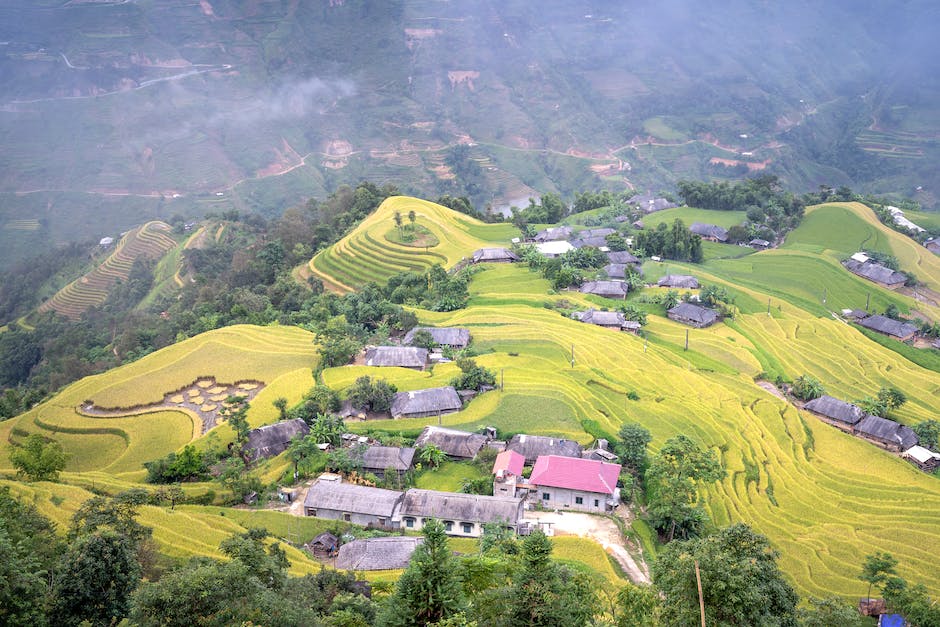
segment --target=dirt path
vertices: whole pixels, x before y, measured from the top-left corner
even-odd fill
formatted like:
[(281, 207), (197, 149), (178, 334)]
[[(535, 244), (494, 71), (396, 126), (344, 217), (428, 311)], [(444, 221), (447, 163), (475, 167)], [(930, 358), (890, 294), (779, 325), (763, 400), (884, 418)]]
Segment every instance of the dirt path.
[(784, 396), (781, 392), (772, 382), (766, 381), (758, 381), (757, 384), (760, 387), (773, 395), (783, 400), (786, 400)]
[(590, 538), (599, 544), (613, 556), (634, 583), (650, 583), (651, 579), (647, 566), (642, 560), (638, 562), (627, 550), (619, 529), (614, 522), (605, 517), (575, 512), (532, 512), (526, 512), (525, 519), (551, 523), (555, 535), (571, 535)]

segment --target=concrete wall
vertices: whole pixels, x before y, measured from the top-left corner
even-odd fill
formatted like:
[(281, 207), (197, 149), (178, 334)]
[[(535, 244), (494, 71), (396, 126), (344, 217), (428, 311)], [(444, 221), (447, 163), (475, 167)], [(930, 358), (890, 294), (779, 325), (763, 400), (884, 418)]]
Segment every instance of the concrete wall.
[[(370, 514), (353, 513), (321, 508), (305, 507), (305, 515), (325, 519), (347, 521), (356, 524), (365, 526), (369, 524), (392, 527), (391, 516), (386, 517), (382, 517)], [(344, 515), (349, 514), (348, 520)]]
[[(609, 495), (560, 488), (537, 486), (534, 492), (535, 500), (548, 509), (569, 509), (581, 511), (602, 513), (607, 511), (606, 501), (610, 498)], [(580, 496), (582, 503), (575, 502)], [(549, 499), (543, 498), (547, 494)]]

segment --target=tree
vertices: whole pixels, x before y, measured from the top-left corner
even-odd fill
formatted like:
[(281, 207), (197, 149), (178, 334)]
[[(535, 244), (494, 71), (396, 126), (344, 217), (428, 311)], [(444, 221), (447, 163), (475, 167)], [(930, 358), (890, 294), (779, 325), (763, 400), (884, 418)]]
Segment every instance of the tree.
[(403, 627), (430, 625), (459, 613), (464, 605), (455, 559), (449, 548), (443, 524), (435, 519), (430, 519), (423, 526), (424, 542), (416, 548), (407, 568), (398, 581), (395, 592), (388, 600), (377, 621), (378, 626)]
[(809, 401), (818, 398), (824, 394), (825, 390), (820, 381), (811, 375), (803, 374), (796, 378), (791, 390), (794, 396), (804, 401)]
[(335, 447), (339, 446), (342, 440), (341, 435), (347, 431), (345, 423), (342, 418), (336, 415), (328, 413), (319, 413), (310, 426), (310, 436), (314, 439), (316, 444), (327, 443)]
[(130, 608), (130, 595), (137, 586), (142, 576), (133, 541), (110, 530), (103, 530), (76, 539), (61, 559), (52, 596), (50, 616), (54, 624), (67, 625), (77, 625), (85, 621), (95, 625), (111, 625), (119, 622), (128, 615)]
[(360, 346), (359, 342), (355, 339), (354, 334), (344, 315), (339, 315), (331, 318), (323, 328), (317, 333), (316, 341), (319, 345), (320, 362), (318, 368), (332, 367), (346, 365), (359, 350)]
[(251, 430), (247, 420), (247, 412), (249, 408), (246, 396), (234, 395), (226, 398), (223, 402), (222, 408), (219, 411), (220, 416), (228, 422), (235, 434), (235, 442), (240, 450), (248, 442), (248, 436)]
[(278, 410), (280, 419), (282, 421), (287, 420), (287, 399), (283, 397), (278, 397), (272, 401), (273, 406)]
[(891, 554), (878, 551), (873, 554), (867, 555), (858, 578), (869, 584), (866, 598), (870, 601), (871, 597), (871, 590), (874, 585), (881, 585), (888, 581), (889, 577), (895, 575), (895, 568), (899, 562)]
[(234, 499), (241, 501), (253, 492), (258, 493), (263, 488), (260, 478), (253, 474), (247, 471), (247, 467), (243, 459), (239, 457), (231, 457), (227, 461), (218, 479), (223, 486), (231, 491)]
[(462, 374), (450, 381), (451, 386), (459, 390), (479, 390), (484, 386), (491, 386), (495, 385), (496, 379), (495, 373), (476, 363), (473, 359), (467, 358), (462, 358), (457, 360), (457, 364), (460, 369)]
[(658, 624), (661, 601), (657, 591), (653, 586), (645, 585), (629, 585), (620, 589), (617, 594), (614, 615), (614, 626), (619, 627), (647, 627)]
[(352, 387), (347, 394), (347, 398), (354, 407), (374, 412), (385, 412), (389, 410), (397, 388), (383, 379), (373, 379), (367, 375), (356, 379)]
[(399, 232), (399, 237), (401, 237), (401, 234), (403, 221), (401, 213), (399, 211), (395, 211), (393, 217), (396, 227)]
[(931, 450), (936, 451), (940, 448), (940, 421), (933, 419), (928, 419), (917, 424), (912, 429), (918, 436), (921, 445)]
[(634, 475), (641, 476), (645, 472), (647, 464), (647, 447), (652, 438), (649, 431), (637, 423), (625, 423), (618, 432), (619, 442), (619, 448), (622, 464), (628, 468)]
[(652, 524), (660, 533), (664, 534), (667, 542), (672, 540), (678, 531), (681, 536), (693, 535), (699, 531), (705, 513), (696, 510), (698, 485), (721, 480), (726, 474), (714, 452), (700, 449), (694, 442), (682, 434), (668, 440), (660, 451), (653, 459), (645, 475), (648, 490), (649, 512)]
[(416, 213), (413, 209), (408, 212), (408, 219), (410, 223), (412, 229), (413, 229), (416, 222)]
[(909, 623), (918, 627), (940, 627), (940, 602), (935, 599), (931, 599), (925, 586), (921, 583), (910, 587), (905, 580), (899, 577), (891, 577), (884, 587), (883, 593), (886, 601), (893, 611), (902, 614)]
[(58, 442), (53, 440), (48, 440), (40, 434), (31, 434), (26, 439), (23, 445), (12, 450), (9, 456), (10, 462), (17, 471), (17, 476), (24, 476), (30, 481), (58, 481), (59, 473), (65, 468), (67, 456)]
[(287, 569), (290, 564), (283, 549), (276, 542), (266, 547), (264, 541), (270, 535), (265, 528), (250, 528), (245, 533), (233, 535), (225, 540), (220, 544), (220, 549), (223, 554), (246, 565), (251, 575), (257, 578), (266, 588), (278, 590), (283, 587), (287, 577)]
[(318, 456), (320, 452), (318, 438), (312, 434), (305, 436), (295, 436), (289, 445), (287, 451), (287, 457), (293, 463), (295, 480), (301, 474), (300, 469), (306, 466), (308, 460), (312, 459)]
[(430, 350), (438, 346), (431, 333), (425, 329), (421, 329), (414, 333), (411, 343), (412, 346), (424, 348)]
[(887, 417), (890, 410), (901, 407), (907, 400), (906, 395), (900, 390), (891, 386), (885, 386), (880, 389), (877, 395), (878, 401), (884, 406), (885, 410), (883, 417)]
[(679, 300), (679, 295), (677, 290), (669, 289), (666, 294), (662, 296), (661, 302), (666, 310), (670, 309), (674, 307), (678, 304)]
[(419, 449), (418, 454), (418, 458), (420, 462), (436, 468), (440, 466), (447, 458), (446, 454), (438, 447), (432, 444), (427, 444)]
[(808, 600), (809, 607), (798, 609), (798, 615), (800, 627), (830, 627), (834, 626), (845, 627), (864, 627), (869, 624), (859, 613), (856, 608), (846, 603), (840, 597), (831, 597), (824, 599), (812, 598)]
[(796, 608), (798, 597), (776, 565), (778, 554), (764, 536), (739, 523), (723, 529), (713, 536), (671, 543), (658, 555), (653, 567), (653, 581), (663, 595), (662, 622), (668, 625), (694, 625), (699, 623), (699, 599), (694, 565), (699, 566), (707, 625), (735, 625), (796, 626)]

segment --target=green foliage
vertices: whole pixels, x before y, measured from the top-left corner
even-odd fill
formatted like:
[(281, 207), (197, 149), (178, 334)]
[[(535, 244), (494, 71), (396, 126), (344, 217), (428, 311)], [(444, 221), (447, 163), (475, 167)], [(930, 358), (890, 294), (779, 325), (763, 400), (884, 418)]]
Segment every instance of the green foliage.
[(461, 358), (457, 360), (457, 366), (461, 369), (461, 374), (450, 381), (450, 385), (459, 390), (480, 390), (484, 386), (494, 386), (496, 382), (496, 374), (492, 371), (482, 366), (479, 366), (473, 359), (467, 358)]
[(9, 457), (13, 467), (17, 469), (17, 475), (25, 477), (30, 481), (58, 481), (60, 471), (64, 469), (67, 461), (67, 456), (59, 443), (53, 440), (48, 440), (40, 434), (30, 434), (22, 445), (12, 450)]
[(247, 442), (251, 428), (247, 419), (247, 413), (250, 406), (245, 396), (230, 396), (223, 401), (219, 414), (220, 418), (227, 420), (235, 434), (235, 441), (239, 448), (243, 447)]
[(436, 347), (437, 344), (430, 332), (424, 329), (422, 329), (415, 332), (410, 345), (423, 348), (430, 350)]
[(936, 451), (940, 448), (940, 421), (933, 419), (927, 419), (913, 426), (912, 429), (919, 437), (920, 445), (931, 450)]
[(723, 529), (713, 536), (671, 543), (659, 553), (653, 568), (653, 582), (663, 594), (662, 623), (669, 625), (693, 625), (699, 622), (699, 600), (696, 582), (695, 563), (699, 565), (707, 625), (720, 626), (745, 625), (796, 626), (796, 608), (798, 597), (777, 567), (776, 561), (778, 554), (764, 536), (739, 523)]
[(317, 333), (316, 342), (319, 346), (320, 361), (318, 367), (332, 367), (346, 365), (361, 348), (360, 342), (355, 338), (354, 331), (347, 323), (345, 316), (340, 315), (332, 318), (322, 330)]
[(824, 599), (812, 598), (808, 600), (808, 607), (802, 607), (798, 609), (798, 616), (800, 627), (865, 627), (870, 624), (859, 613), (857, 609), (838, 597), (830, 597)]
[(293, 438), (286, 452), (288, 458), (294, 464), (294, 469), (295, 477), (305, 476), (309, 476), (313, 470), (313, 462), (321, 457), (319, 446), (321, 436), (316, 435), (312, 432), (306, 436), (302, 436), (298, 435)]
[(825, 394), (825, 390), (820, 381), (811, 375), (803, 374), (795, 379), (791, 389), (792, 394), (796, 397), (804, 401), (809, 401), (820, 397)]
[(617, 450), (620, 455), (622, 465), (629, 469), (631, 473), (641, 477), (646, 470), (648, 461), (647, 448), (652, 439), (649, 430), (637, 423), (627, 422), (620, 429), (618, 433), (618, 443)]
[(373, 412), (385, 412), (390, 409), (397, 387), (383, 379), (374, 379), (369, 376), (358, 377), (348, 392), (347, 397), (354, 407)]
[(113, 497), (96, 496), (84, 502), (72, 517), (67, 536), (70, 541), (95, 533), (110, 531), (131, 542), (135, 549), (152, 536), (152, 528), (143, 525), (137, 521), (138, 508), (147, 502), (149, 497), (147, 491), (139, 487), (120, 493)]
[(437, 446), (433, 444), (427, 444), (419, 449), (417, 455), (420, 462), (429, 466), (436, 468), (440, 466), (447, 458), (446, 454)]
[(670, 227), (663, 223), (658, 224), (655, 229), (639, 231), (636, 236), (635, 247), (646, 255), (651, 256), (658, 256), (669, 259), (699, 263), (703, 262), (702, 239), (699, 235), (691, 233), (681, 219), (677, 218)]
[(493, 482), (491, 477), (487, 476), (488, 477), (469, 478), (464, 480), (461, 485), (460, 492), (470, 494), (493, 496)]
[(308, 437), (312, 438), (315, 444), (327, 443), (335, 447), (339, 446), (342, 440), (341, 438), (342, 434), (347, 432), (347, 428), (343, 419), (336, 415), (327, 413), (319, 413), (310, 424), (310, 433)]
[(873, 397), (867, 397), (857, 400), (856, 404), (863, 409), (866, 413), (887, 418), (890, 411), (903, 405), (907, 400), (906, 395), (900, 390), (891, 386), (886, 386), (879, 389), (878, 393)]
[(869, 584), (867, 597), (870, 601), (872, 587), (876, 585), (882, 586), (889, 581), (889, 578), (895, 575), (895, 568), (899, 562), (890, 554), (885, 552), (877, 551), (874, 554), (867, 555), (858, 578), (863, 581)]
[(203, 480), (208, 476), (209, 465), (215, 461), (214, 456), (210, 452), (200, 453), (194, 445), (187, 445), (178, 453), (172, 452), (162, 458), (143, 464), (147, 471), (147, 482), (161, 484), (175, 483), (183, 481)]
[(240, 457), (231, 457), (226, 460), (218, 477), (219, 483), (231, 492), (233, 497), (236, 501), (241, 501), (252, 493), (259, 493), (263, 487), (260, 478), (252, 472), (248, 471), (244, 460)]
[(619, 627), (651, 627), (659, 624), (659, 615), (662, 602), (657, 591), (653, 586), (645, 585), (629, 585), (621, 589), (617, 594), (614, 615), (614, 626)]
[(926, 588), (923, 584), (910, 585), (903, 579), (899, 577), (892, 577), (884, 587), (884, 596), (890, 609), (894, 612), (900, 613), (910, 624), (919, 627), (940, 627), (940, 604), (937, 600), (930, 597)]

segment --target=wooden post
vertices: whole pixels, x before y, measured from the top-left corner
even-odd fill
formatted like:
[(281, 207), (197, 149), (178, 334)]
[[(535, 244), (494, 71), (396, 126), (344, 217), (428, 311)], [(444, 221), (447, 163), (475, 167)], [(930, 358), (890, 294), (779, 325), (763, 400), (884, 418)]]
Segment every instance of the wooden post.
[(768, 317), (770, 317), (771, 313), (770, 311), (771, 305), (771, 299), (769, 298), (768, 297), (767, 312)]
[(442, 416), (441, 411), (442, 410), (438, 409), (438, 424), (439, 426), (442, 425)]
[(685, 351), (687, 351), (689, 347), (689, 331), (687, 328), (686, 332), (685, 345)]
[(571, 349), (571, 367), (573, 368), (575, 364), (574, 344), (572, 342)]
[(870, 305), (871, 295), (870, 291), (867, 295), (866, 306), (866, 312), (869, 312), (870, 310)]
[(697, 560), (694, 561), (700, 608), (701, 618), (701, 623), (702, 627), (706, 627), (705, 616), (705, 611), (704, 600), (702, 591), (702, 587), (700, 575), (699, 565)]
[(501, 374), (500, 391), (502, 392), (504, 389), (504, 368), (501, 368)]

